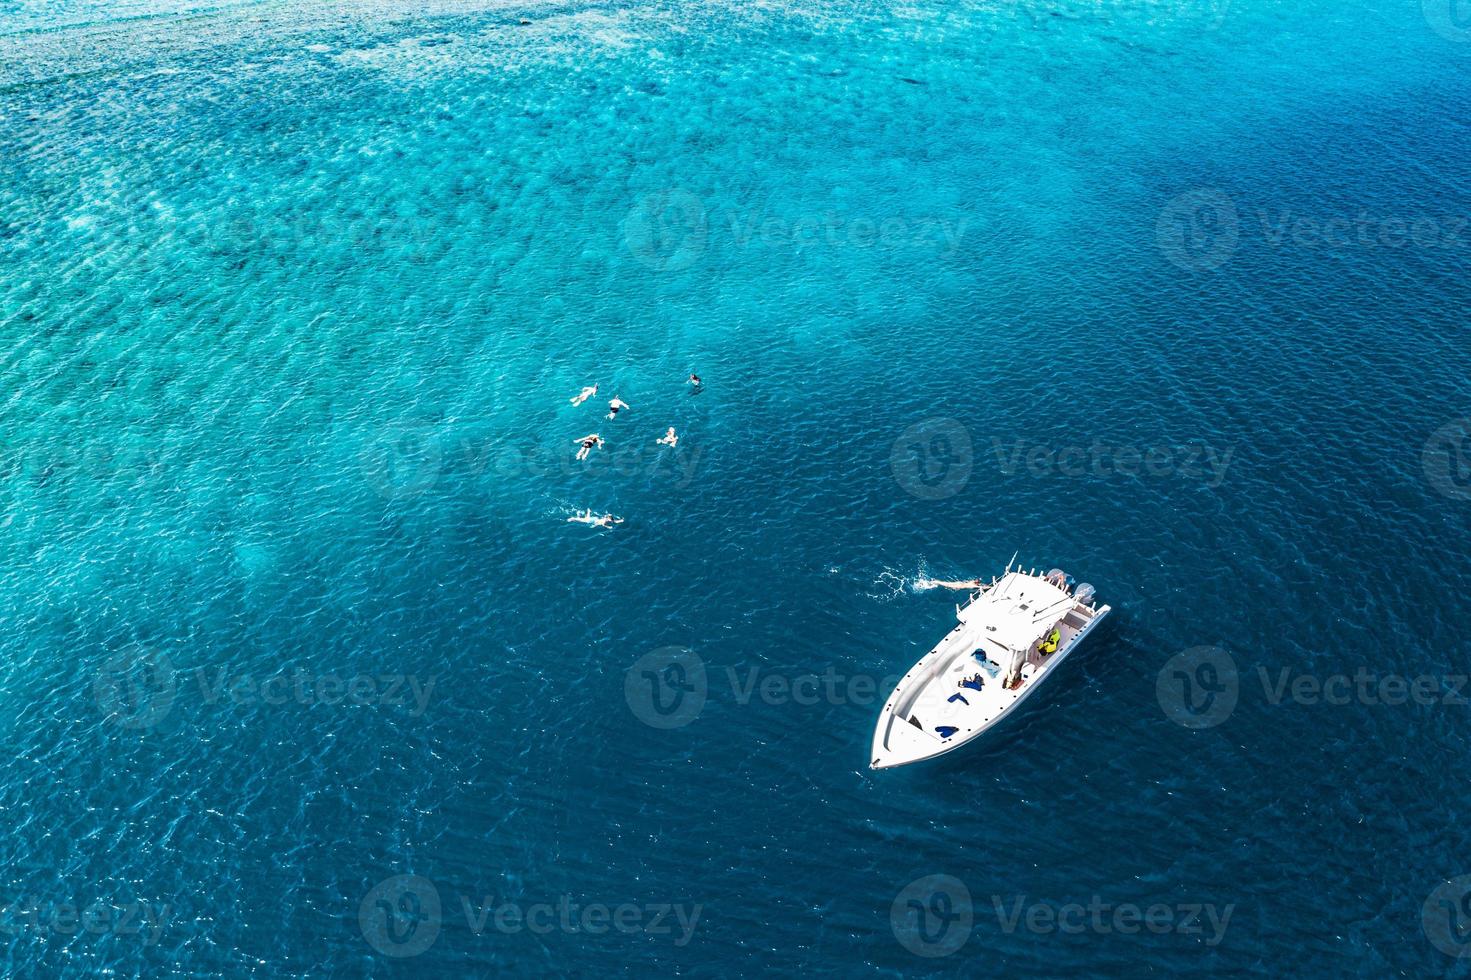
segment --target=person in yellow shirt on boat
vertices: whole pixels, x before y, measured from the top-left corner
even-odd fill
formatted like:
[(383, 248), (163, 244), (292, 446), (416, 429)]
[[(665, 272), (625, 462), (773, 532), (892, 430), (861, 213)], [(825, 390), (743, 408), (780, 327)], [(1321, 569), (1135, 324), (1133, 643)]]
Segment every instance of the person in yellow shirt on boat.
[(1056, 652), (1060, 641), (1060, 630), (1055, 626), (1042, 641), (1039, 647), (1039, 652), (1045, 656)]

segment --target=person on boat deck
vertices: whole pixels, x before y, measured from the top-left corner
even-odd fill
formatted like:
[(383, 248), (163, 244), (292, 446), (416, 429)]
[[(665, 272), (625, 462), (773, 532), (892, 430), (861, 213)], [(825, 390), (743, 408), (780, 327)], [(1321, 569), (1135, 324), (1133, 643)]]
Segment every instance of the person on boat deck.
[(1060, 631), (1055, 626), (1040, 644), (1039, 651), (1044, 655), (1049, 655), (1056, 652), (1060, 639)]

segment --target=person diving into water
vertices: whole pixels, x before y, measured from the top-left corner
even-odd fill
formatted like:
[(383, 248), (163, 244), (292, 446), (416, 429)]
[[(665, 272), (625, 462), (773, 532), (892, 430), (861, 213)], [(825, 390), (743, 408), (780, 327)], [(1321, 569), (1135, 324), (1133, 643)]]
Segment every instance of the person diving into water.
[(597, 393), (598, 389), (598, 385), (594, 384), (583, 388), (579, 394), (570, 399), (571, 405), (578, 406)]

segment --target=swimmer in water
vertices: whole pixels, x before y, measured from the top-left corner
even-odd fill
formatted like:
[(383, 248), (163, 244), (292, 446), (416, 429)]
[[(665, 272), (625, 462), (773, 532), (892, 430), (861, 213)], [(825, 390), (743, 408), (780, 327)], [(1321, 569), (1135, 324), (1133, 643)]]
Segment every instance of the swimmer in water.
[(568, 523), (580, 523), (602, 528), (610, 527), (614, 524), (619, 524), (623, 522), (623, 518), (608, 514), (595, 517), (590, 509), (585, 509), (568, 518)]
[(971, 580), (957, 580), (953, 581), (926, 579), (923, 583), (930, 587), (941, 587), (960, 590), (972, 590), (980, 588), (983, 584), (981, 580), (977, 579)]
[(600, 448), (605, 444), (597, 433), (594, 433), (575, 441), (579, 444), (579, 450), (576, 456), (579, 461), (587, 459), (590, 453), (593, 448)]
[(662, 445), (666, 445), (670, 447), (675, 447), (678, 441), (678, 437), (676, 433), (675, 428), (673, 426), (669, 427), (665, 436), (657, 440), (656, 443)]
[(609, 402), (609, 412), (607, 416), (609, 420), (615, 419), (619, 411), (630, 408), (630, 406), (615, 395)]
[(570, 399), (572, 405), (578, 406), (597, 393), (598, 389), (598, 385), (584, 387), (578, 395)]
[(696, 391), (702, 387), (702, 382), (698, 375), (692, 372), (689, 377), (688, 382)]

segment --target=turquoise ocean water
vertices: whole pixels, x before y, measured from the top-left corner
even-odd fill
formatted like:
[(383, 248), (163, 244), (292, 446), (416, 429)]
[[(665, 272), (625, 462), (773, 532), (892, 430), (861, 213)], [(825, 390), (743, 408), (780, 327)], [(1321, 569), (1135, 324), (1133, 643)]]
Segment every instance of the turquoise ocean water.
[[(1470, 521), (1471, 16), (1450, 2), (967, 2), (426, 4), (23, 0), (0, 6), (0, 805), (0, 948), (11, 975), (740, 975), (771, 971), (833, 975), (1467, 975), (1471, 911), (1465, 615)], [(950, 629), (954, 595), (916, 581), (993, 574), (1015, 553), (1091, 581), (1116, 612), (1004, 732), (934, 765), (872, 774), (866, 766), (879, 689)], [(565, 523), (584, 506), (626, 518), (610, 532)], [(580, 465), (572, 441), (595, 430), (608, 444)], [(616, 393), (634, 407), (610, 423), (601, 406)]]

